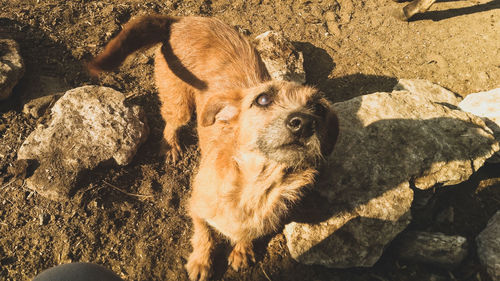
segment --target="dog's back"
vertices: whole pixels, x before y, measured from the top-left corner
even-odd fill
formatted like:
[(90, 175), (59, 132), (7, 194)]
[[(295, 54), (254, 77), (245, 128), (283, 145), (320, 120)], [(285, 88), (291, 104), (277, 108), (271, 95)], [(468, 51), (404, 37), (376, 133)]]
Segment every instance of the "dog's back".
[(162, 43), (162, 53), (168, 66), (176, 76), (197, 90), (206, 91), (222, 91), (228, 89), (252, 87), (259, 83), (271, 79), (258, 53), (249, 41), (232, 28), (218, 19), (201, 17), (176, 17), (156, 15), (138, 17), (125, 25), (123, 29), (114, 39), (109, 42), (104, 51), (93, 60), (88, 66), (91, 72), (96, 74), (102, 71), (109, 71), (118, 67), (128, 55), (140, 49), (150, 47), (155, 44)]
[(189, 17), (173, 24), (171, 36), (171, 45), (173, 53), (186, 68), (201, 80), (207, 82), (207, 90), (218, 92), (236, 88), (248, 88), (270, 79), (269, 75), (254, 46), (234, 29), (217, 19), (212, 18), (194, 17)]

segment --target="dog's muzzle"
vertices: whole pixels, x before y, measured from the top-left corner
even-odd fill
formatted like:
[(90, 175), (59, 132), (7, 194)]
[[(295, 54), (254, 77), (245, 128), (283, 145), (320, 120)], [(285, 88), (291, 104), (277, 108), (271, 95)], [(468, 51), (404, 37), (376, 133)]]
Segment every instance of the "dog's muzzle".
[(268, 157), (277, 161), (289, 164), (300, 165), (306, 165), (313, 166), (318, 160), (322, 158), (321, 151), (321, 141), (318, 132), (322, 127), (321, 125), (323, 121), (320, 117), (312, 114), (306, 111), (294, 111), (283, 117), (276, 119), (265, 127), (259, 133), (259, 137), (257, 143), (258, 148)]

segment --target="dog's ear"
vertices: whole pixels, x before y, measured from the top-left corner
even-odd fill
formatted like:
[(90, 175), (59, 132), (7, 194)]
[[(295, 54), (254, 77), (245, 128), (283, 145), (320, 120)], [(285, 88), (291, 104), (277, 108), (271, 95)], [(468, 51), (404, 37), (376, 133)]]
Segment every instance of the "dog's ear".
[(219, 96), (215, 96), (209, 99), (206, 104), (202, 111), (200, 119), (201, 123), (201, 126), (205, 127), (209, 126), (213, 124), (217, 121), (227, 122), (232, 120), (238, 115), (240, 110), (239, 106), (240, 102), (240, 95), (236, 93), (232, 93)]
[(332, 104), (329, 100), (325, 98), (325, 94), (321, 93), (322, 97), (317, 101), (320, 103), (327, 109), (325, 119), (325, 126), (326, 130), (323, 132), (323, 136), (321, 151), (323, 155), (328, 156), (332, 151), (338, 139), (339, 133), (339, 121), (338, 117), (333, 108)]

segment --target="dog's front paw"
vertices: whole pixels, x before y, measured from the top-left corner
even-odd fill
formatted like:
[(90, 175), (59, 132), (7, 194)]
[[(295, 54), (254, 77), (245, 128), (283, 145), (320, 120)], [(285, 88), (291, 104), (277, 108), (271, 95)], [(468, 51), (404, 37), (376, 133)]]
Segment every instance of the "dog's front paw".
[(170, 162), (175, 163), (180, 160), (180, 158), (182, 155), (182, 150), (179, 144), (177, 143), (170, 143), (164, 140), (163, 139), (161, 146), (160, 153), (166, 155), (166, 160), (167, 162), (172, 161)]
[(205, 281), (209, 279), (211, 267), (209, 259), (202, 258), (190, 256), (186, 265), (186, 269), (190, 280), (193, 281)]
[(235, 246), (228, 258), (228, 263), (235, 271), (239, 271), (240, 268), (248, 267), (249, 263), (249, 259), (253, 262), (255, 262), (255, 257), (252, 244), (251, 242), (240, 242), (235, 245)]
[(177, 163), (180, 159), (182, 155), (182, 151), (180, 147), (178, 146), (173, 147), (166, 153), (167, 159), (171, 160), (173, 163)]

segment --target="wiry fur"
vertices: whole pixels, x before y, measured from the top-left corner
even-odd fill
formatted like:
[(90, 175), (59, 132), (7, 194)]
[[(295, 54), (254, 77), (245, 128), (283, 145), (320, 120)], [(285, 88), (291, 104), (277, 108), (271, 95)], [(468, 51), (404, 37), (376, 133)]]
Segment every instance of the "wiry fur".
[(155, 78), (161, 104), (161, 115), (168, 121), (164, 130), (165, 149), (174, 162), (180, 157), (181, 151), (178, 135), (179, 128), (188, 123), (195, 108), (204, 106), (207, 98), (213, 94), (237, 88), (248, 88), (271, 79), (255, 48), (236, 31), (219, 20), (213, 18), (195, 17), (176, 17), (157, 15), (139, 17), (127, 23), (119, 34), (109, 42), (103, 52), (91, 61), (88, 65), (90, 72), (95, 75), (102, 71), (109, 71), (119, 66), (128, 55), (142, 48), (150, 47), (158, 43), (162, 43), (161, 47), (156, 50), (155, 57)]
[[(194, 248), (185, 266), (191, 280), (206, 280), (210, 274), (213, 243), (209, 225), (226, 236), (235, 246), (228, 258), (230, 265), (236, 270), (247, 265), (249, 260), (254, 260), (252, 241), (256, 238), (278, 230), (289, 208), (300, 198), (305, 188), (312, 185), (322, 159), (331, 153), (338, 134), (337, 118), (331, 109), (330, 104), (316, 89), (289, 82), (271, 81), (259, 55), (249, 42), (230, 27), (215, 19), (194, 17), (178, 18), (163, 16), (150, 16), (140, 18), (126, 25), (124, 29), (90, 65), (91, 70), (108, 69), (124, 60), (127, 53), (137, 50), (141, 46), (126, 47), (136, 31), (141, 30), (147, 47), (153, 42), (163, 43), (156, 53), (155, 74), (162, 106), (161, 112), (167, 123), (164, 136), (171, 148), (171, 154), (175, 159), (180, 151), (176, 130), (188, 121), (192, 111), (197, 108), (198, 131), (201, 154), (200, 167), (193, 181), (193, 188), (189, 204), (189, 214), (193, 221), (194, 233), (191, 241)], [(310, 120), (307, 133), (291, 133), (289, 118), (298, 114), (305, 116)], [(256, 102), (263, 93), (272, 101), (266, 107)], [(148, 33), (147, 27), (152, 25), (154, 32)]]

